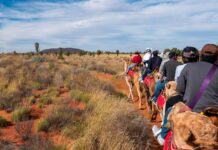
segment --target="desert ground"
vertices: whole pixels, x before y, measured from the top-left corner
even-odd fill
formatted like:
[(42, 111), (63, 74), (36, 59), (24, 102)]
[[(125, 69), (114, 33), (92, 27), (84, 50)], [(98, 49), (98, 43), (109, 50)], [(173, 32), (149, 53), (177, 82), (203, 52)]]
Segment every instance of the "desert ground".
[(160, 125), (160, 118), (155, 122), (149, 122), (147, 116), (147, 109), (139, 110), (137, 102), (132, 103), (128, 102), (127, 95), (128, 89), (122, 74), (124, 70), (123, 63), (123, 59), (131, 56), (127, 55), (109, 55), (103, 54), (94, 56), (73, 54), (60, 59), (54, 54), (39, 55), (1, 54), (0, 59), (0, 149), (7, 150), (11, 149), (28, 150), (75, 150), (95, 150), (100, 149), (115, 150), (162, 149), (155, 140), (151, 132), (151, 125), (154, 124)]

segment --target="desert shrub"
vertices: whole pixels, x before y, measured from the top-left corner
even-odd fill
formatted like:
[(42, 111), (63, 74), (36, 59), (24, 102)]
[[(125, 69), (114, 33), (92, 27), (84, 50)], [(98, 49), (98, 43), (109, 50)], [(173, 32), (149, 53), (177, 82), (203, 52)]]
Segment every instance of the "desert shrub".
[(77, 101), (87, 103), (89, 101), (90, 97), (88, 93), (80, 91), (81, 90), (71, 90), (70, 94), (72, 98), (76, 100)]
[(52, 82), (52, 75), (47, 65), (41, 65), (37, 68), (36, 69), (33, 77), (33, 81), (34, 81), (43, 85), (46, 86), (50, 85)]
[(94, 65), (89, 65), (88, 68), (90, 70), (94, 70), (94, 71), (106, 73), (114, 75), (112, 74), (116, 74), (116, 72), (111, 69), (113, 68), (109, 68), (105, 67), (107, 66), (107, 64), (103, 65), (105, 64), (92, 64)]
[(7, 111), (11, 111), (15, 109), (18, 104), (23, 100), (21, 100), (21, 96), (19, 92), (20, 91), (15, 91), (13, 92), (4, 90), (4, 92), (3, 90), (0, 94), (0, 109), (3, 109)]
[(41, 120), (37, 123), (37, 131), (43, 131), (47, 132), (49, 128), (49, 124), (47, 120), (45, 119)]
[[(24, 142), (26, 143), (22, 145), (19, 147), (19, 150), (56, 150), (54, 149), (59, 148), (55, 146), (53, 142), (46, 138), (42, 136), (38, 135), (33, 135), (35, 136), (31, 136), (29, 140), (28, 138), (28, 141)], [(61, 149), (56, 149), (59, 150), (63, 150)]]
[(31, 117), (31, 109), (26, 107), (21, 107), (17, 109), (12, 113), (12, 119), (14, 122), (23, 121), (29, 120)]
[(67, 150), (66, 146), (64, 145), (55, 145), (53, 148), (53, 150)]
[(30, 121), (26, 121), (18, 122), (15, 124), (15, 128), (16, 132), (20, 135), (23, 140), (26, 140), (30, 138), (31, 137), (32, 125), (33, 127), (33, 122), (32, 120)]
[(146, 128), (151, 125), (149, 125), (148, 121), (139, 116), (130, 105), (123, 101), (118, 101), (113, 97), (108, 95), (103, 92), (98, 92), (95, 94), (93, 94), (92, 100), (88, 103), (94, 103), (92, 106), (92, 110), (88, 112), (86, 120), (88, 126), (84, 129), (86, 134), (82, 137), (78, 138), (74, 146), (75, 150), (80, 149), (84, 149), (93, 150), (98, 149), (121, 150), (127, 150), (150, 149), (161, 149), (156, 142), (153, 146), (151, 143), (154, 139), (151, 132)]
[(35, 82), (32, 84), (32, 89), (38, 90), (42, 90), (43, 89), (43, 85), (41, 83)]
[(5, 127), (9, 125), (11, 123), (8, 121), (4, 118), (0, 116), (0, 127)]
[(11, 150), (16, 149), (16, 146), (13, 142), (2, 139), (0, 139), (0, 149), (3, 150)]
[(36, 98), (34, 96), (30, 96), (28, 100), (29, 100), (29, 104), (35, 104), (36, 102)]
[(46, 105), (52, 104), (52, 99), (49, 95), (45, 94), (46, 95), (41, 96), (38, 102), (38, 104), (40, 107), (44, 107), (42, 106)]
[(54, 76), (53, 83), (58, 86), (63, 85), (64, 81), (62, 74), (58, 72), (56, 72)]
[(49, 98), (54, 98), (58, 96), (59, 94), (59, 92), (57, 88), (52, 87), (48, 89), (47, 90), (47, 96), (51, 97)]
[(34, 62), (41, 63), (46, 61), (46, 58), (44, 57), (39, 56), (35, 56), (32, 58), (32, 62)]
[(62, 131), (63, 134), (68, 137), (72, 139), (76, 139), (81, 136), (84, 135), (84, 130), (86, 126), (86, 125), (84, 121), (84, 120), (81, 119), (80, 121), (76, 121), (73, 125), (69, 125), (65, 127)]
[[(62, 130), (62, 128), (70, 124), (73, 124), (74, 120), (74, 113), (75, 113), (74, 109), (71, 109), (71, 108), (64, 105), (57, 105), (59, 106), (55, 106), (47, 112), (45, 119), (46, 121), (44, 123), (46, 128), (38, 128), (42, 130), (38, 130), (41, 131), (58, 131)], [(43, 130), (44, 129), (46, 130)]]

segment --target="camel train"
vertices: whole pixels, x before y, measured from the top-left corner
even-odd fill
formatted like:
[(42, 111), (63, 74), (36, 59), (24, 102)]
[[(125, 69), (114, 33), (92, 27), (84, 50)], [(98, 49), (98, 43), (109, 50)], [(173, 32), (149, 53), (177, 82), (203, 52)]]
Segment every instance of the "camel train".
[[(128, 100), (135, 103), (138, 99), (139, 109), (148, 109), (150, 121), (155, 121), (159, 112), (162, 121), (160, 129), (154, 125), (152, 129), (154, 135), (157, 139), (158, 143), (163, 146), (163, 150), (173, 150), (180, 149), (184, 150), (205, 149), (211, 150), (214, 149), (218, 149), (218, 81), (218, 71), (217, 67), (218, 61), (218, 46), (213, 44), (207, 44), (202, 48), (201, 55), (195, 47), (185, 47), (182, 53), (182, 59), (184, 64), (176, 62), (177, 57), (174, 53), (172, 58), (168, 52), (169, 59), (166, 61), (161, 63), (156, 67), (150, 68), (152, 61), (152, 57), (150, 52), (150, 57), (147, 61), (148, 65), (140, 57), (139, 52), (135, 53), (139, 61), (133, 61), (133, 59), (124, 59), (124, 68), (125, 80), (129, 89)], [(198, 66), (206, 68), (205, 72), (201, 71), (197, 74), (201, 79), (197, 79), (195, 75), (191, 80), (189, 79), (200, 68), (194, 69)], [(193, 99), (187, 103), (186, 97), (188, 94), (192, 95)], [(191, 90), (195, 88), (198, 90), (194, 90), (195, 94), (189, 92), (190, 86), (194, 86)], [(150, 69), (142, 79), (142, 77), (145, 69)], [(135, 98), (133, 90), (135, 86), (137, 97)], [(157, 65), (157, 61), (153, 58), (153, 64)], [(206, 95), (206, 101), (202, 102)], [(173, 79), (170, 78), (174, 72)], [(146, 50), (144, 57), (148, 51)], [(165, 80), (169, 78), (165, 84)], [(184, 90), (184, 92), (180, 91)]]

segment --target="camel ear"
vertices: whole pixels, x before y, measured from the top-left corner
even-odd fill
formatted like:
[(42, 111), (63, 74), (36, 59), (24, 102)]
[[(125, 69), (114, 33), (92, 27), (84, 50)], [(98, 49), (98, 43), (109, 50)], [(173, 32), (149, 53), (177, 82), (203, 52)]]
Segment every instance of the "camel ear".
[(169, 89), (171, 88), (171, 84), (167, 84), (166, 86), (168, 90)]

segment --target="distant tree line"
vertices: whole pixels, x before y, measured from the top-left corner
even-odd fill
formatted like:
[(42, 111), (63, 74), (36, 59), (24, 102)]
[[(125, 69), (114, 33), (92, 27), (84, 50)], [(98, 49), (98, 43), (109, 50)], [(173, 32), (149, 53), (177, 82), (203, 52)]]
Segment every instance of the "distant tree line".
[[(64, 55), (67, 56), (69, 56), (73, 54), (78, 54), (80, 56), (86, 55), (93, 56), (97, 55), (98, 56), (102, 54), (110, 55), (112, 54), (116, 54), (118, 57), (121, 54), (129, 54), (131, 57), (134, 52), (122, 52), (119, 50), (113, 50), (115, 51), (107, 50), (101, 50), (99, 49), (95, 51), (87, 51), (83, 50), (75, 52), (71, 51), (66, 51), (61, 48), (59, 48), (58, 52), (56, 48), (56, 51), (52, 51), (46, 52), (40, 51), (40, 46), (39, 42), (35, 42), (34, 45), (35, 49), (35, 53), (33, 52), (21, 53), (17, 53), (14, 49), (13, 53), (8, 53), (6, 54), (11, 54), (15, 55), (20, 54), (26, 55), (24, 54), (31, 55), (31, 56), (36, 54), (39, 55), (48, 54), (48, 55), (52, 53), (52, 54), (56, 55), (59, 59), (64, 59)], [(181, 55), (181, 50), (177, 48), (167, 48), (162, 52), (164, 53), (172, 51), (176, 52), (177, 55)], [(144, 52), (145, 51), (141, 51), (142, 55)]]

